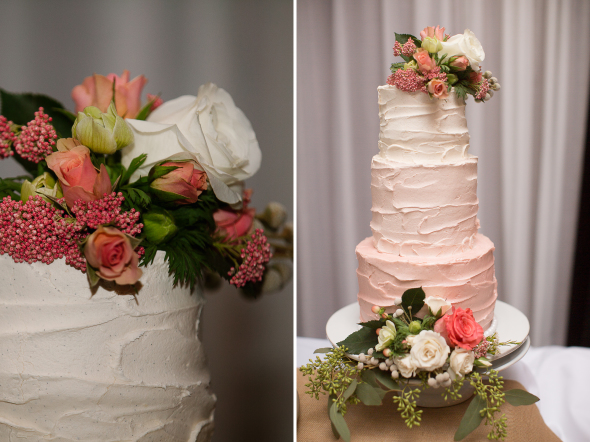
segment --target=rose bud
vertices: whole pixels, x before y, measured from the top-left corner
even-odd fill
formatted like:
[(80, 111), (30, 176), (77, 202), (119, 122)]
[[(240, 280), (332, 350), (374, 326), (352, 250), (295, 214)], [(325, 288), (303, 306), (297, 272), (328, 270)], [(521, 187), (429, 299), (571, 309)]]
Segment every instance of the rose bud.
[(151, 182), (150, 186), (158, 198), (163, 201), (179, 204), (191, 204), (196, 202), (203, 191), (207, 190), (207, 176), (205, 172), (196, 168), (196, 163), (191, 161), (179, 162), (170, 161), (155, 166), (151, 169), (149, 174), (150, 178), (158, 175), (162, 167), (177, 168), (169, 171), (163, 175), (156, 178)]
[[(114, 281), (118, 284), (133, 284), (137, 282), (143, 273), (138, 267), (138, 255), (134, 250), (140, 242), (115, 228), (100, 226), (96, 231), (87, 237), (84, 247), (84, 255), (90, 268), (88, 272), (91, 279), (94, 275), (102, 279)], [(99, 280), (91, 280), (91, 284), (95, 285)]]
[(223, 236), (225, 241), (236, 239), (249, 233), (252, 229), (255, 213), (255, 209), (248, 207), (252, 191), (251, 189), (248, 189), (244, 192), (243, 205), (240, 210), (235, 210), (229, 207), (217, 210), (213, 215), (217, 227), (216, 232)]
[(99, 108), (92, 106), (85, 107), (83, 112), (79, 112), (72, 128), (72, 135), (91, 150), (96, 153), (101, 154), (112, 154), (121, 149), (131, 144), (134, 140), (133, 132), (125, 120), (118, 115), (114, 104), (110, 103), (106, 113), (102, 113)]
[(157, 206), (153, 206), (153, 208), (148, 212), (142, 214), (144, 226), (142, 232), (147, 240), (154, 244), (158, 244), (171, 238), (175, 235), (179, 228), (174, 224), (174, 219), (168, 211)]
[(41, 195), (45, 201), (50, 202), (52, 201), (47, 197), (52, 197), (57, 199), (63, 197), (62, 189), (50, 173), (46, 172), (34, 179), (32, 183), (27, 180), (23, 182), (21, 190), (21, 201), (26, 202), (29, 198), (31, 196)]

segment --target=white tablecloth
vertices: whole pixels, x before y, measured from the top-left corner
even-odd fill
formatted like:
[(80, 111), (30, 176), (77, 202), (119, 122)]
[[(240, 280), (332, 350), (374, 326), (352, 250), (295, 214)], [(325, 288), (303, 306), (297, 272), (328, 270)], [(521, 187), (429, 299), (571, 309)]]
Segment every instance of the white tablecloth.
[[(505, 378), (516, 380), (522, 384), (527, 390), (541, 399), (537, 404), (545, 422), (557, 436), (565, 442), (590, 442), (590, 348), (552, 346), (548, 347), (531, 348), (521, 361), (501, 372)], [(319, 339), (298, 337), (297, 342), (297, 355), (296, 359), (298, 367), (307, 363), (311, 359), (316, 359), (313, 351), (318, 348), (331, 346), (327, 339)]]

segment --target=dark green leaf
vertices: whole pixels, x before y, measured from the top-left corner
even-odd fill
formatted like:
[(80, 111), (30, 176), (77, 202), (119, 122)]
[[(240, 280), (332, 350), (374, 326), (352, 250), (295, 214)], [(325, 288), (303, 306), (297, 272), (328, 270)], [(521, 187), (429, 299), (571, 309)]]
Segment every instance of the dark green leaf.
[(378, 320), (373, 320), (362, 323), (358, 323), (358, 325), (369, 328), (375, 330), (384, 326), (386, 321), (385, 319), (382, 319)]
[(378, 342), (378, 337), (374, 330), (369, 328), (364, 327), (359, 330), (355, 332), (350, 335), (344, 340), (336, 344), (339, 346), (343, 346), (343, 345), (347, 348), (347, 352), (351, 354), (355, 354), (366, 353), (368, 349), (374, 347)]
[(401, 390), (400, 384), (391, 378), (391, 372), (389, 371), (374, 370), (375, 372), (375, 379), (381, 384), (387, 388), (391, 390)]
[(158, 178), (164, 176), (174, 170), (178, 169), (180, 167), (178, 166), (154, 166), (151, 170), (150, 168), (149, 177), (149, 181), (151, 182)]
[(402, 303), (401, 305), (405, 312), (411, 317), (417, 313), (424, 305), (425, 293), (421, 287), (406, 290), (402, 296)]
[(127, 183), (135, 171), (144, 163), (147, 158), (147, 154), (141, 154), (133, 159), (130, 164), (129, 167), (122, 176), (121, 181), (122, 185), (128, 184)]
[(358, 379), (354, 379), (344, 393), (343, 396), (345, 400), (349, 398), (355, 391), (357, 387), (358, 383)]
[(382, 390), (378, 387), (374, 387), (366, 383), (360, 383), (356, 388), (356, 396), (366, 405), (371, 406), (382, 405), (382, 396), (375, 390)]
[(505, 400), (509, 403), (514, 406), (529, 405), (536, 403), (540, 399), (538, 397), (524, 390), (520, 389), (513, 389), (505, 392)]
[(325, 348), (319, 348), (314, 351), (314, 354), (324, 354), (329, 352), (333, 350), (333, 348), (331, 347), (327, 347)]
[(401, 62), (399, 63), (392, 63), (390, 67), (390, 71), (393, 73), (394, 73), (399, 69), (403, 69), (405, 62)]
[(479, 412), (486, 407), (486, 401), (476, 394), (467, 409), (454, 436), (454, 441), (460, 441), (477, 428), (483, 419)]
[(145, 105), (144, 105), (136, 116), (135, 119), (140, 120), (146, 120), (149, 115), (151, 112), (151, 108), (153, 104), (159, 97), (159, 94), (158, 96), (151, 100)]
[(69, 116), (63, 114), (64, 107), (61, 103), (54, 99), (45, 95), (28, 93), (20, 94), (10, 93), (0, 88), (0, 114), (5, 116), (9, 120), (19, 125), (24, 125), (35, 118), (34, 114), (40, 107), (44, 107), (44, 112), (48, 114), (52, 119), (51, 123), (58, 133), (59, 137), (71, 137), (71, 132), (72, 122)]
[(344, 418), (341, 413), (337, 408), (334, 402), (330, 408), (329, 415), (331, 421), (334, 427), (341, 438), (346, 442), (350, 442), (350, 432)]

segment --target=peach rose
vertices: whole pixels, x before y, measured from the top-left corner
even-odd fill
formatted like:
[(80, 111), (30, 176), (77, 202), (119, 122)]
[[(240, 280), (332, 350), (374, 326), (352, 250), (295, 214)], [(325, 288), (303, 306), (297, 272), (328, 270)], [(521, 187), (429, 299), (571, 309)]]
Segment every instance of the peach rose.
[(141, 96), (142, 90), (147, 81), (145, 77), (141, 75), (129, 81), (130, 74), (128, 70), (124, 70), (122, 76), (120, 77), (112, 73), (106, 76), (95, 74), (90, 77), (86, 77), (81, 85), (75, 86), (72, 91), (72, 98), (76, 105), (76, 112), (81, 112), (86, 106), (94, 106), (100, 109), (101, 112), (106, 112), (113, 97), (113, 82), (115, 82), (115, 104), (118, 114), (125, 118), (134, 118), (139, 112), (141, 108)]
[(46, 161), (49, 168), (56, 174), (62, 188), (68, 207), (72, 207), (76, 200), (81, 199), (84, 201), (93, 201), (103, 197), (105, 193), (109, 194), (112, 190), (110, 179), (103, 163), (99, 173), (94, 167), (90, 158), (90, 152), (88, 148), (82, 145), (76, 145), (76, 142), (71, 139), (63, 143), (58, 143), (58, 148), (63, 149), (53, 153), (46, 157)]
[(438, 99), (444, 99), (449, 96), (447, 84), (439, 79), (432, 79), (428, 84), (428, 92)]
[(445, 28), (441, 28), (438, 26), (434, 27), (433, 26), (429, 27), (423, 28), (425, 29), (420, 32), (421, 39), (423, 40), (427, 37), (433, 38), (434, 37), (438, 39), (439, 41), (443, 41)]
[(155, 180), (151, 184), (151, 188), (165, 193), (158, 193), (158, 196), (162, 199), (169, 202), (174, 202), (178, 204), (188, 204), (195, 203), (202, 192), (207, 189), (207, 176), (205, 172), (195, 168), (195, 163), (189, 161), (184, 162), (165, 162), (160, 166), (172, 166), (178, 168)]
[(242, 209), (238, 211), (230, 209), (220, 209), (214, 212), (213, 216), (217, 227), (216, 232), (225, 236), (224, 240), (232, 240), (249, 233), (252, 228), (253, 221), (255, 213), (255, 209), (249, 209), (247, 206), (250, 200), (252, 190), (250, 188), (244, 192), (244, 203)]
[(454, 69), (458, 71), (462, 71), (466, 69), (470, 64), (469, 60), (464, 56), (459, 56), (454, 60), (450, 62), (450, 66), (454, 68)]
[(481, 71), (473, 71), (469, 73), (469, 81), (474, 84), (476, 84), (480, 83), (483, 77)]
[(84, 254), (89, 265), (95, 270), (97, 275), (102, 279), (115, 281), (118, 284), (133, 284), (138, 281), (143, 272), (138, 268), (138, 263), (139, 259), (137, 254), (133, 249), (130, 239), (123, 233), (116, 228), (100, 226), (95, 232), (88, 237), (84, 249)]
[(436, 63), (432, 57), (431, 59), (429, 52), (425, 49), (419, 47), (413, 55), (418, 65), (419, 69), (423, 72), (428, 72), (436, 67)]
[[(453, 346), (457, 346), (467, 350), (471, 350), (481, 342), (483, 338), (483, 328), (474, 319), (471, 309), (464, 310), (460, 308), (453, 307), (451, 315), (444, 316), (435, 324), (434, 331), (439, 333)], [(438, 325), (440, 321), (444, 321), (446, 335), (440, 332), (442, 324)]]

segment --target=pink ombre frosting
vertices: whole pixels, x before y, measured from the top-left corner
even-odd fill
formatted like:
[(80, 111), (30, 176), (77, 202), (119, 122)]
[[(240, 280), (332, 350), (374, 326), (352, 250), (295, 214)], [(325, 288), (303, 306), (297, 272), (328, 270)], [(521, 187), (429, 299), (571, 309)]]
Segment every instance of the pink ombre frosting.
[(370, 309), (374, 305), (391, 308), (386, 311), (395, 311), (394, 300), (402, 297), (404, 290), (422, 286), (427, 296), (440, 297), (461, 308), (471, 308), (478, 323), (485, 329), (491, 324), (497, 294), (494, 270), (493, 244), (485, 235), (478, 234), (474, 239), (473, 247), (467, 251), (443, 257), (414, 256), (408, 257), (379, 252), (374, 246), (372, 238), (366, 238), (357, 246), (356, 251), (359, 266), (357, 272), (359, 284), (358, 300), (360, 305), (361, 321), (365, 321), (378, 318)]
[(472, 246), (479, 227), (477, 216), (478, 207), (477, 188), (477, 158), (471, 157), (456, 163), (418, 165), (395, 162), (376, 155), (373, 159), (371, 168), (372, 216), (371, 226), (373, 233), (374, 244), (378, 251), (404, 256), (421, 255), (447, 255), (469, 250)]

